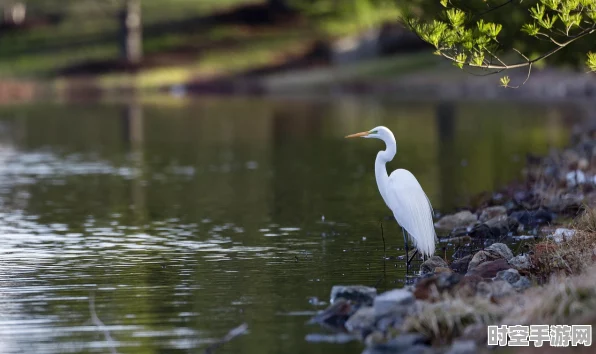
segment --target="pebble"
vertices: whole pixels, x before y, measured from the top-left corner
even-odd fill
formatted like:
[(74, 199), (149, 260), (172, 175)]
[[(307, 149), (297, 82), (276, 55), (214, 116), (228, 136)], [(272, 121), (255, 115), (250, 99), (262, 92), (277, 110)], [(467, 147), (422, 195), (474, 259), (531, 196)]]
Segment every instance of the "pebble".
[(500, 206), (494, 206), (486, 208), (483, 210), (479, 218), (479, 221), (484, 223), (485, 222), (494, 218), (507, 215), (507, 210), (505, 207), (498, 205)]
[(553, 234), (547, 237), (558, 243), (572, 239), (575, 234), (575, 230), (568, 229), (564, 228), (557, 228)]
[(432, 256), (421, 265), (421, 273), (424, 274), (430, 273), (434, 271), (434, 269), (438, 267), (447, 268), (448, 266), (447, 262), (440, 257), (438, 256)]
[(515, 269), (506, 269), (508, 270), (499, 271), (496, 275), (494, 279), (495, 280), (502, 280), (506, 281), (510, 284), (513, 284), (520, 280), (520, 276), (519, 272)]
[(447, 354), (474, 354), (478, 352), (478, 349), (475, 342), (472, 340), (455, 340), (452, 344), (450, 348), (444, 353)]
[(383, 293), (379, 295), (374, 299), (373, 306), (375, 312), (377, 316), (381, 316), (385, 314), (394, 312), (397, 313), (403, 313), (407, 312), (409, 308), (415, 301), (413, 293), (409, 291), (402, 289), (395, 289)]
[(359, 304), (367, 305), (368, 306), (372, 305), (373, 300), (377, 294), (377, 290), (374, 288), (361, 285), (353, 285), (349, 286), (341, 285), (337, 285), (332, 287), (330, 298), (330, 303), (332, 304), (341, 298), (348, 300), (353, 301)]
[(522, 254), (512, 258), (508, 261), (511, 266), (518, 270), (529, 270), (531, 266), (530, 256), (526, 254)]
[(452, 230), (461, 227), (469, 227), (475, 225), (478, 221), (477, 216), (469, 211), (462, 211), (455, 214), (448, 215), (443, 217), (435, 223), (435, 227), (439, 229), (446, 230)]

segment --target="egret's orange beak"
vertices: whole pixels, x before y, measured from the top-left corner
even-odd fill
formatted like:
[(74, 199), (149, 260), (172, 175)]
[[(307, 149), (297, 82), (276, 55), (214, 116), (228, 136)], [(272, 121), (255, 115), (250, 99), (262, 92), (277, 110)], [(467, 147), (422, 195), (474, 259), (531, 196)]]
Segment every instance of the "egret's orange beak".
[(366, 132), (362, 132), (353, 134), (346, 136), (345, 137), (345, 138), (349, 138), (364, 137), (370, 134), (369, 133), (368, 131), (364, 131)]

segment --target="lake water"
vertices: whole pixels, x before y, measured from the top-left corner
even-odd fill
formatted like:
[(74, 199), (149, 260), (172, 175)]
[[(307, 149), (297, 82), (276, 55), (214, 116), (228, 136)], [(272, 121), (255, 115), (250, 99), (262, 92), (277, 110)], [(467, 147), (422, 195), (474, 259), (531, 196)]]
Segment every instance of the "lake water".
[(248, 324), (248, 333), (219, 348), (217, 353), (361, 353), (362, 346), (355, 342), (344, 344), (314, 343), (304, 340), (308, 334), (325, 332), (317, 326), (305, 325), (311, 314), (324, 307), (312, 298), (327, 302), (332, 284), (378, 285), (379, 291), (402, 286), (405, 268), (395, 257), (402, 255), (402, 237), (393, 221), (385, 225), (390, 260), (384, 263), (378, 221), (389, 213), (378, 193), (374, 178), (374, 157), (383, 144), (378, 140), (342, 139), (345, 135), (385, 124), (395, 132), (399, 151), (388, 169), (407, 168), (416, 175), (438, 212), (448, 212), (484, 190), (490, 191), (520, 176), (526, 153), (545, 154), (551, 146), (566, 145), (572, 123), (581, 117), (581, 110), (560, 106), (501, 103), (413, 103), (349, 98), (316, 100), (227, 98), (139, 103), (33, 104), (0, 108), (0, 353), (198, 353), (244, 321)]

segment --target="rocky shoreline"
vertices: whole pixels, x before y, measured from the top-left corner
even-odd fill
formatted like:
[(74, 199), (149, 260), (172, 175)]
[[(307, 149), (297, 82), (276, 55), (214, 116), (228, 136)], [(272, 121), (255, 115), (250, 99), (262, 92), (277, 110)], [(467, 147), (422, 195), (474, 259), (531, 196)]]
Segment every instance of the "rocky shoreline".
[[(465, 244), (467, 252), (456, 252), (445, 260), (437, 254), (421, 264), (419, 274), (411, 285), (378, 294), (373, 287), (337, 285), (332, 288), (330, 306), (313, 317), (309, 323), (318, 324), (337, 333), (362, 342), (365, 347), (364, 353), (441, 353), (456, 354), (475, 353), (496, 348), (487, 345), (487, 325), (576, 324), (596, 324), (596, 173), (596, 129), (583, 129), (574, 134), (571, 146), (540, 158), (529, 157), (524, 172), (525, 182), (510, 185), (495, 193), (481, 196), (466, 210), (442, 217), (434, 224), (443, 242)], [(518, 247), (515, 253), (507, 246), (516, 242), (529, 240), (525, 247)], [(581, 352), (587, 348), (580, 346), (567, 349)]]

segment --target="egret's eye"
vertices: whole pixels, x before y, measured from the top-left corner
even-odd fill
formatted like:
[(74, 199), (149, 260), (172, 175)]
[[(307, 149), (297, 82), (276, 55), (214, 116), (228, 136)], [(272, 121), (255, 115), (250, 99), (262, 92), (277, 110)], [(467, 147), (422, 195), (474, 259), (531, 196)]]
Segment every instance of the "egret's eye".
[(369, 133), (371, 134), (376, 134), (379, 132), (376, 130), (374, 130)]

